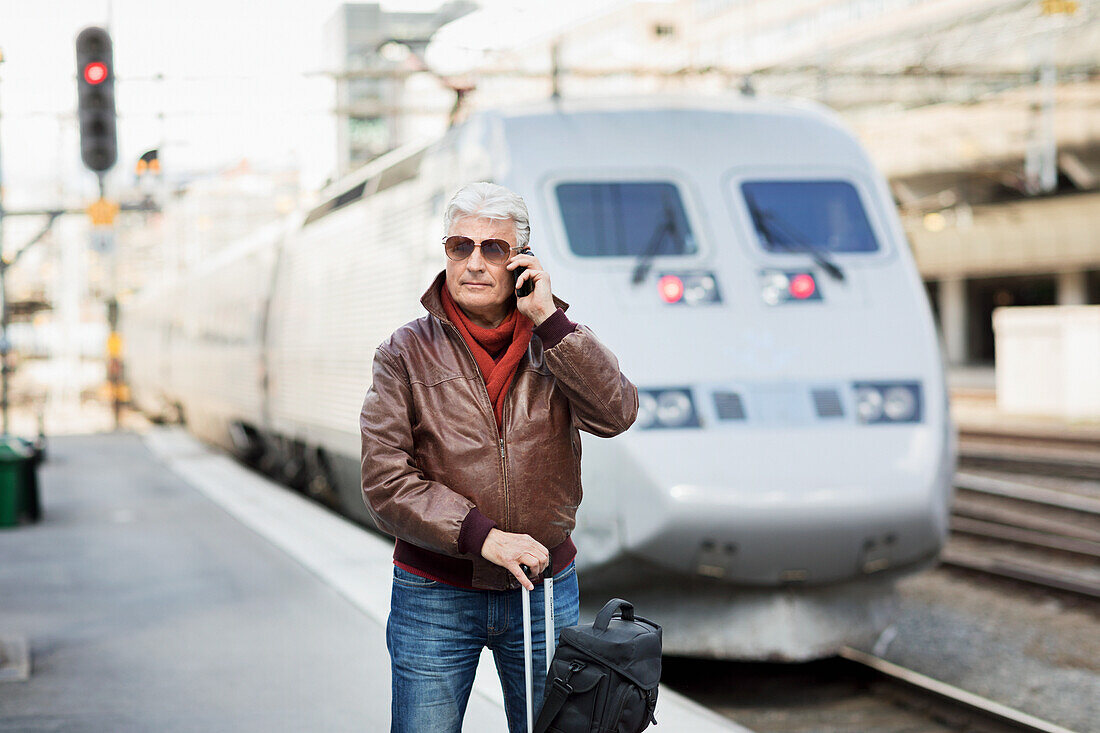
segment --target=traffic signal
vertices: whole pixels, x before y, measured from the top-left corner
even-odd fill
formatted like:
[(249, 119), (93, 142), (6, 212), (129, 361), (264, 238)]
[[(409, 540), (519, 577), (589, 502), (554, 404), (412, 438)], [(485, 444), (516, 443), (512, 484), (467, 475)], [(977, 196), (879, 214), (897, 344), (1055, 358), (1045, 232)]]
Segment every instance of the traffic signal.
[(136, 166), (136, 174), (139, 178), (146, 173), (156, 174), (160, 174), (159, 153), (158, 148), (144, 152), (138, 160)]
[(105, 29), (97, 27), (87, 27), (77, 36), (76, 45), (78, 87), (78, 114), (80, 127), (81, 151), (84, 164), (93, 171), (102, 172), (111, 168), (117, 159), (116, 115), (114, 97), (114, 74), (111, 38)]

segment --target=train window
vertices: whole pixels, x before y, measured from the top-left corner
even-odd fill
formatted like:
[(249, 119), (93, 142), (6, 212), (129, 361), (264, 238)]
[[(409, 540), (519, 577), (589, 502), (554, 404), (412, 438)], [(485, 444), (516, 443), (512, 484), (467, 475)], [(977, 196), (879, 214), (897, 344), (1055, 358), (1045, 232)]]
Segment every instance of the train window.
[(579, 182), (558, 184), (555, 189), (570, 248), (574, 254), (584, 257), (628, 257), (660, 255), (684, 255), (697, 253), (698, 246), (687, 219), (679, 192), (675, 185), (665, 182)]
[(855, 187), (847, 181), (784, 181), (743, 181), (741, 189), (759, 239), (767, 251), (798, 251), (810, 247), (828, 252), (873, 252), (879, 249)]
[(318, 219), (363, 197), (367, 184), (366, 180), (346, 191), (316, 207), (307, 216), (303, 225), (309, 224)]

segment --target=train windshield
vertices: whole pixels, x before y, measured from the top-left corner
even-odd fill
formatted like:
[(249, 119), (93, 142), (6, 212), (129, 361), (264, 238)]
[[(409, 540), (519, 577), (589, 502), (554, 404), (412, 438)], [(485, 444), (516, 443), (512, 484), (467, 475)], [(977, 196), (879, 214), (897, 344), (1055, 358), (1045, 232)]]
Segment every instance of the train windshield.
[(816, 250), (823, 253), (846, 252), (876, 252), (879, 248), (856, 190), (851, 183), (844, 181), (746, 181), (741, 184), (741, 190), (751, 214), (760, 243), (768, 251)]
[(678, 189), (671, 182), (579, 182), (558, 184), (555, 189), (571, 252), (583, 257), (645, 257), (696, 254), (698, 246), (687, 219)]

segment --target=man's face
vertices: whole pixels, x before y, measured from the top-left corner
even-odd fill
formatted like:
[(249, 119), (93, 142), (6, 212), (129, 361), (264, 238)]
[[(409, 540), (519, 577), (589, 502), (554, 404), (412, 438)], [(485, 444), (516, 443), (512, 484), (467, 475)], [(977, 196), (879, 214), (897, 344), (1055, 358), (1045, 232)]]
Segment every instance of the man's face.
[[(482, 255), (480, 247), (475, 247), (473, 252), (466, 260), (456, 261), (446, 257), (446, 285), (454, 301), (480, 325), (497, 325), (512, 309), (514, 293), (514, 276), (506, 267), (508, 260), (497, 264), (486, 261)], [(516, 247), (516, 235), (514, 221), (467, 217), (454, 220), (446, 236), (465, 236), (477, 243), (487, 239), (500, 239), (508, 242), (509, 247)]]

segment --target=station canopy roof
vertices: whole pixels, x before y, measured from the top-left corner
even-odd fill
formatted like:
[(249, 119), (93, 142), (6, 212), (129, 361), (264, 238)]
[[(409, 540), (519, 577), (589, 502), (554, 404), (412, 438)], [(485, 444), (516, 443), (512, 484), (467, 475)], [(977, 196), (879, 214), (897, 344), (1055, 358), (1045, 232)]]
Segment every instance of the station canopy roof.
[[(984, 175), (1021, 164), (1036, 140), (1051, 133), (1059, 150), (1071, 151), (1075, 167), (1100, 175), (1100, 87), (1100, 0), (974, 0), (964, 3), (935, 0), (848, 0), (760, 5), (716, 0), (635, 1), (619, 0), (564, 0), (560, 3), (497, 5), (475, 12), (440, 28), (426, 51), (427, 61), (443, 73), (471, 75), (481, 89), (492, 86), (492, 76), (531, 77), (530, 95), (545, 95), (553, 57), (557, 56), (566, 94), (584, 94), (586, 78), (593, 93), (605, 93), (593, 80), (602, 70), (625, 92), (623, 74), (635, 73), (639, 91), (653, 88), (653, 77), (664, 75), (663, 91), (671, 91), (668, 80), (675, 79), (688, 93), (735, 92), (748, 84), (758, 94), (814, 98), (839, 112), (867, 146), (880, 169), (891, 179), (974, 172)], [(630, 27), (654, 28), (662, 23), (675, 32), (656, 40)], [(514, 99), (524, 97), (523, 87), (511, 77), (506, 91)], [(1053, 70), (1053, 82), (1044, 90), (1040, 69)], [(1053, 100), (1053, 113), (1043, 120), (1042, 108)], [(1074, 12), (1044, 13), (1051, 8)]]

